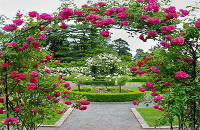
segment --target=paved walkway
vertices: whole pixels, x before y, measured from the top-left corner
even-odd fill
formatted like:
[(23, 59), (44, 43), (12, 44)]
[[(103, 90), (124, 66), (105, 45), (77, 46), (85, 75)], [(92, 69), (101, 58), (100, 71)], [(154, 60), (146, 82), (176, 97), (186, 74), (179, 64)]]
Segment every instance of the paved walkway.
[(55, 128), (49, 128), (51, 127), (45, 128), (41, 128), (38, 130), (140, 130), (141, 128), (138, 122), (135, 118), (133, 114), (130, 110), (130, 108), (137, 107), (142, 107), (146, 106), (142, 103), (138, 106), (134, 106), (131, 102), (126, 102), (124, 103), (91, 103), (86, 111), (74, 110), (70, 116), (66, 120), (61, 127)]
[[(114, 103), (104, 102), (105, 103), (92, 102), (88, 107), (87, 111), (74, 110), (70, 116), (66, 119), (62, 126), (58, 127), (43, 127), (38, 129), (41, 130), (139, 130), (141, 129), (140, 125), (130, 110), (130, 108), (137, 107), (145, 107), (144, 103), (142, 103), (138, 106), (134, 106), (131, 102), (123, 102), (119, 103), (119, 102)], [(126, 86), (134, 87), (138, 87), (141, 86), (141, 83), (127, 83)], [(76, 84), (72, 83), (71, 82), (71, 86), (76, 86)]]

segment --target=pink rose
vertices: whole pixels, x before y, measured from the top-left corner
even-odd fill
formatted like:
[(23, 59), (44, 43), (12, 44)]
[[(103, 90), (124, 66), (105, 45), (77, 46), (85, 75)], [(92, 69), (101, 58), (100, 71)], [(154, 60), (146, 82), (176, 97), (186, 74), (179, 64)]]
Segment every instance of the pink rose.
[(55, 96), (57, 97), (61, 96), (61, 93), (58, 91), (57, 90)]
[(50, 95), (46, 96), (47, 99), (52, 100), (54, 98)]
[(20, 19), (17, 19), (12, 22), (18, 26), (20, 26), (24, 21)]
[(58, 87), (59, 85), (60, 84), (56, 83), (55, 82), (54, 87)]
[(54, 58), (52, 56), (48, 55), (46, 55), (46, 60), (52, 60)]
[(55, 64), (59, 64), (60, 62), (58, 59), (55, 63)]
[(31, 84), (32, 83), (35, 83), (39, 81), (37, 80), (39, 79), (34, 78), (30, 79)]
[(156, 34), (156, 32), (154, 31), (149, 31), (148, 33), (148, 37), (153, 36), (157, 35)]
[(106, 4), (102, 2), (100, 2), (96, 4), (99, 5), (101, 7), (107, 6), (106, 5)]
[(160, 73), (160, 70), (154, 66), (152, 66), (151, 69), (154, 73)]
[(32, 42), (32, 43), (35, 48), (39, 48), (40, 47), (40, 43), (38, 42)]
[(156, 109), (160, 108), (159, 107), (159, 106), (154, 105), (156, 106), (152, 106)]
[(171, 86), (171, 83), (167, 82), (164, 82), (165, 87)]
[(14, 111), (18, 113), (19, 112), (24, 108), (20, 107), (14, 107)]
[(20, 47), (16, 49), (19, 51), (23, 51), (24, 50), (23, 47)]
[(4, 99), (2, 98), (0, 98), (0, 103), (4, 103)]
[(66, 100), (65, 104), (69, 105), (73, 104), (71, 102), (67, 101)]
[(129, 24), (129, 21), (123, 21), (121, 24), (121, 25), (126, 26)]
[(146, 20), (149, 16), (150, 15), (145, 15), (141, 16), (141, 18), (142, 20)]
[(24, 73), (19, 73), (18, 75), (18, 79), (25, 80), (26, 80), (26, 77)]
[(173, 43), (179, 45), (183, 45), (185, 41), (184, 38), (185, 37), (179, 37), (171, 41)]
[(167, 48), (171, 46), (171, 44), (166, 42), (167, 41), (161, 41), (160, 43), (162, 46)]
[(50, 74), (51, 74), (51, 70), (47, 69), (43, 71), (47, 73)]
[(54, 103), (59, 103), (59, 99), (55, 100), (54, 99)]
[(141, 67), (144, 63), (141, 61), (137, 61), (138, 68), (139, 67)]
[(134, 104), (132, 105), (137, 105), (137, 101), (135, 100), (131, 102)]
[(79, 103), (83, 105), (89, 105), (91, 103), (85, 100), (80, 100)]
[(10, 118), (13, 123), (17, 123), (18, 121), (17, 117), (14, 117)]
[(38, 73), (34, 71), (33, 70), (30, 74), (31, 77), (39, 77), (39, 73)]
[(35, 109), (32, 109), (31, 112), (36, 113), (40, 112), (39, 111)]
[(29, 41), (33, 41), (33, 38), (31, 37), (27, 37), (26, 40)]
[(188, 78), (189, 76), (189, 75), (182, 71), (178, 71), (180, 72), (177, 72), (175, 76), (177, 79)]
[(36, 17), (40, 15), (35, 11), (31, 11), (33, 12), (29, 12), (29, 16), (32, 17)]
[(83, 13), (84, 12), (78, 9), (76, 12), (73, 12), (77, 15), (82, 15)]
[(162, 95), (157, 95), (159, 96), (155, 96), (154, 101), (154, 102), (158, 102), (158, 101), (162, 100), (163, 95), (162, 97)]
[(37, 86), (36, 87), (35, 83), (30, 83), (28, 87), (29, 90), (35, 89)]
[(51, 15), (46, 13), (42, 13), (40, 16), (41, 19), (42, 17), (42, 19), (50, 21), (54, 19)]
[(147, 81), (146, 84), (150, 90), (151, 89), (153, 88), (153, 84), (151, 82)]
[(19, 73), (17, 71), (13, 71), (12, 70), (11, 75), (17, 75)]
[(29, 48), (29, 44), (25, 43), (23, 44), (23, 48), (27, 48), (25, 49)]
[(87, 106), (83, 106), (79, 107), (79, 110), (86, 110), (87, 108)]
[(67, 27), (69, 26), (64, 23), (62, 23), (61, 26), (58, 26), (63, 29), (69, 28)]
[(40, 34), (38, 35), (40, 36), (38, 36), (40, 40), (45, 40), (46, 38), (46, 36), (42, 33)]
[(172, 36), (171, 35), (167, 35), (166, 34), (165, 39), (170, 40), (168, 39), (172, 39)]
[(130, 66), (130, 71), (136, 71), (138, 69), (136, 67)]
[(101, 31), (100, 34), (104, 37), (108, 37), (109, 35), (109, 31)]
[(146, 88), (139, 88), (139, 91), (144, 92), (146, 91)]
[(200, 27), (200, 21), (198, 21), (195, 23), (195, 27)]

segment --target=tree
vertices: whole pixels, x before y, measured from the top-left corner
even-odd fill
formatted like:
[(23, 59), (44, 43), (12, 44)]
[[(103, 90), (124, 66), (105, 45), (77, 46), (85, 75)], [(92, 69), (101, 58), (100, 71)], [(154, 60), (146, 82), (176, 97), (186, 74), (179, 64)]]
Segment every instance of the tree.
[(133, 57), (133, 61), (137, 61), (136, 60), (141, 58), (145, 53), (143, 49), (137, 49), (136, 51), (136, 55)]
[(91, 57), (98, 54), (106, 52), (110, 53), (114, 53), (111, 48), (107, 45), (107, 43), (106, 39), (101, 36), (97, 33), (98, 29), (86, 27), (79, 24), (75, 24), (77, 25), (69, 25), (68, 29), (60, 31), (59, 30), (55, 30), (50, 33), (49, 34), (47, 38), (47, 43), (51, 43), (49, 45), (49, 51), (52, 52), (55, 58), (65, 63), (71, 63), (75, 65), (76, 66), (82, 66), (85, 64), (85, 60), (89, 57)]
[(122, 61), (124, 59), (126, 61), (131, 61), (132, 55), (130, 52), (132, 50), (130, 50), (128, 42), (127, 42), (124, 40), (120, 38), (118, 39), (117, 39), (113, 41), (114, 45), (114, 51), (119, 55), (117, 56), (122, 57)]
[(108, 74), (114, 75), (116, 73), (121, 73), (119, 72), (123, 70), (121, 68), (120, 70), (121, 64), (121, 59), (116, 56), (112, 54), (108, 54), (104, 53), (102, 54), (100, 54), (96, 56), (88, 58), (86, 63), (87, 67), (89, 68), (92, 73), (92, 74), (95, 78), (98, 75), (110, 75)]

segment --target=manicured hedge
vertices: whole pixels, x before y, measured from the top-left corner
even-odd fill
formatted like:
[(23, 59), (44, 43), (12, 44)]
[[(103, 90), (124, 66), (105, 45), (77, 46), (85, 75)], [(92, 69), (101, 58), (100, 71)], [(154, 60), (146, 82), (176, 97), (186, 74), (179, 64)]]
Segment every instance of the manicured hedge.
[(129, 80), (129, 82), (146, 82), (150, 80), (148, 79), (136, 79), (132, 78), (134, 79)]
[(105, 77), (96, 77), (96, 80), (99, 81), (105, 81)]
[(95, 102), (121, 102), (137, 100), (138, 101), (142, 101), (144, 99), (145, 95), (145, 93), (143, 93), (137, 90), (131, 92), (121, 93), (96, 93), (82, 92), (78, 92), (77, 89), (72, 89), (72, 91), (70, 93), (70, 98), (71, 96), (73, 97), (77, 95), (81, 95), (86, 97), (88, 101)]
[(107, 84), (107, 81), (91, 81), (87, 82), (87, 81), (82, 84), (87, 85), (102, 85), (106, 86), (106, 85), (110, 86), (114, 86), (115, 84), (115, 82), (108, 82)]

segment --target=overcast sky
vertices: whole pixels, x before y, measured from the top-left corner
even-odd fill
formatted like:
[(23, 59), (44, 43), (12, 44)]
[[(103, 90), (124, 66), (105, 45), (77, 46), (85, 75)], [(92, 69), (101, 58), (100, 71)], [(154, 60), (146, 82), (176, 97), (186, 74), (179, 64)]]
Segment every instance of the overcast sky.
[[(0, 15), (4, 14), (5, 15), (10, 18), (14, 17), (17, 11), (19, 10), (23, 13), (26, 13), (30, 11), (36, 11), (40, 13), (51, 13), (55, 12), (60, 5), (61, 4), (60, 0), (0, 0)], [(130, 45), (131, 51), (132, 49), (132, 54), (135, 55), (135, 53), (136, 49), (140, 48), (146, 51), (154, 45), (155, 45), (155, 42), (150, 40), (147, 42), (143, 43), (142, 41), (135, 37), (136, 38), (129, 37), (129, 34), (122, 30), (119, 30), (111, 29), (112, 34), (112, 38), (110, 39), (114, 40), (120, 38), (121, 38), (127, 41)], [(186, 6), (191, 5), (195, 5), (195, 2), (199, 2), (200, 0), (172, 0), (172, 5), (174, 5), (178, 8), (176, 9), (185, 9)], [(87, 0), (74, 0), (75, 4), (79, 7), (87, 2)], [(199, 16), (200, 18), (200, 13), (195, 13)]]

